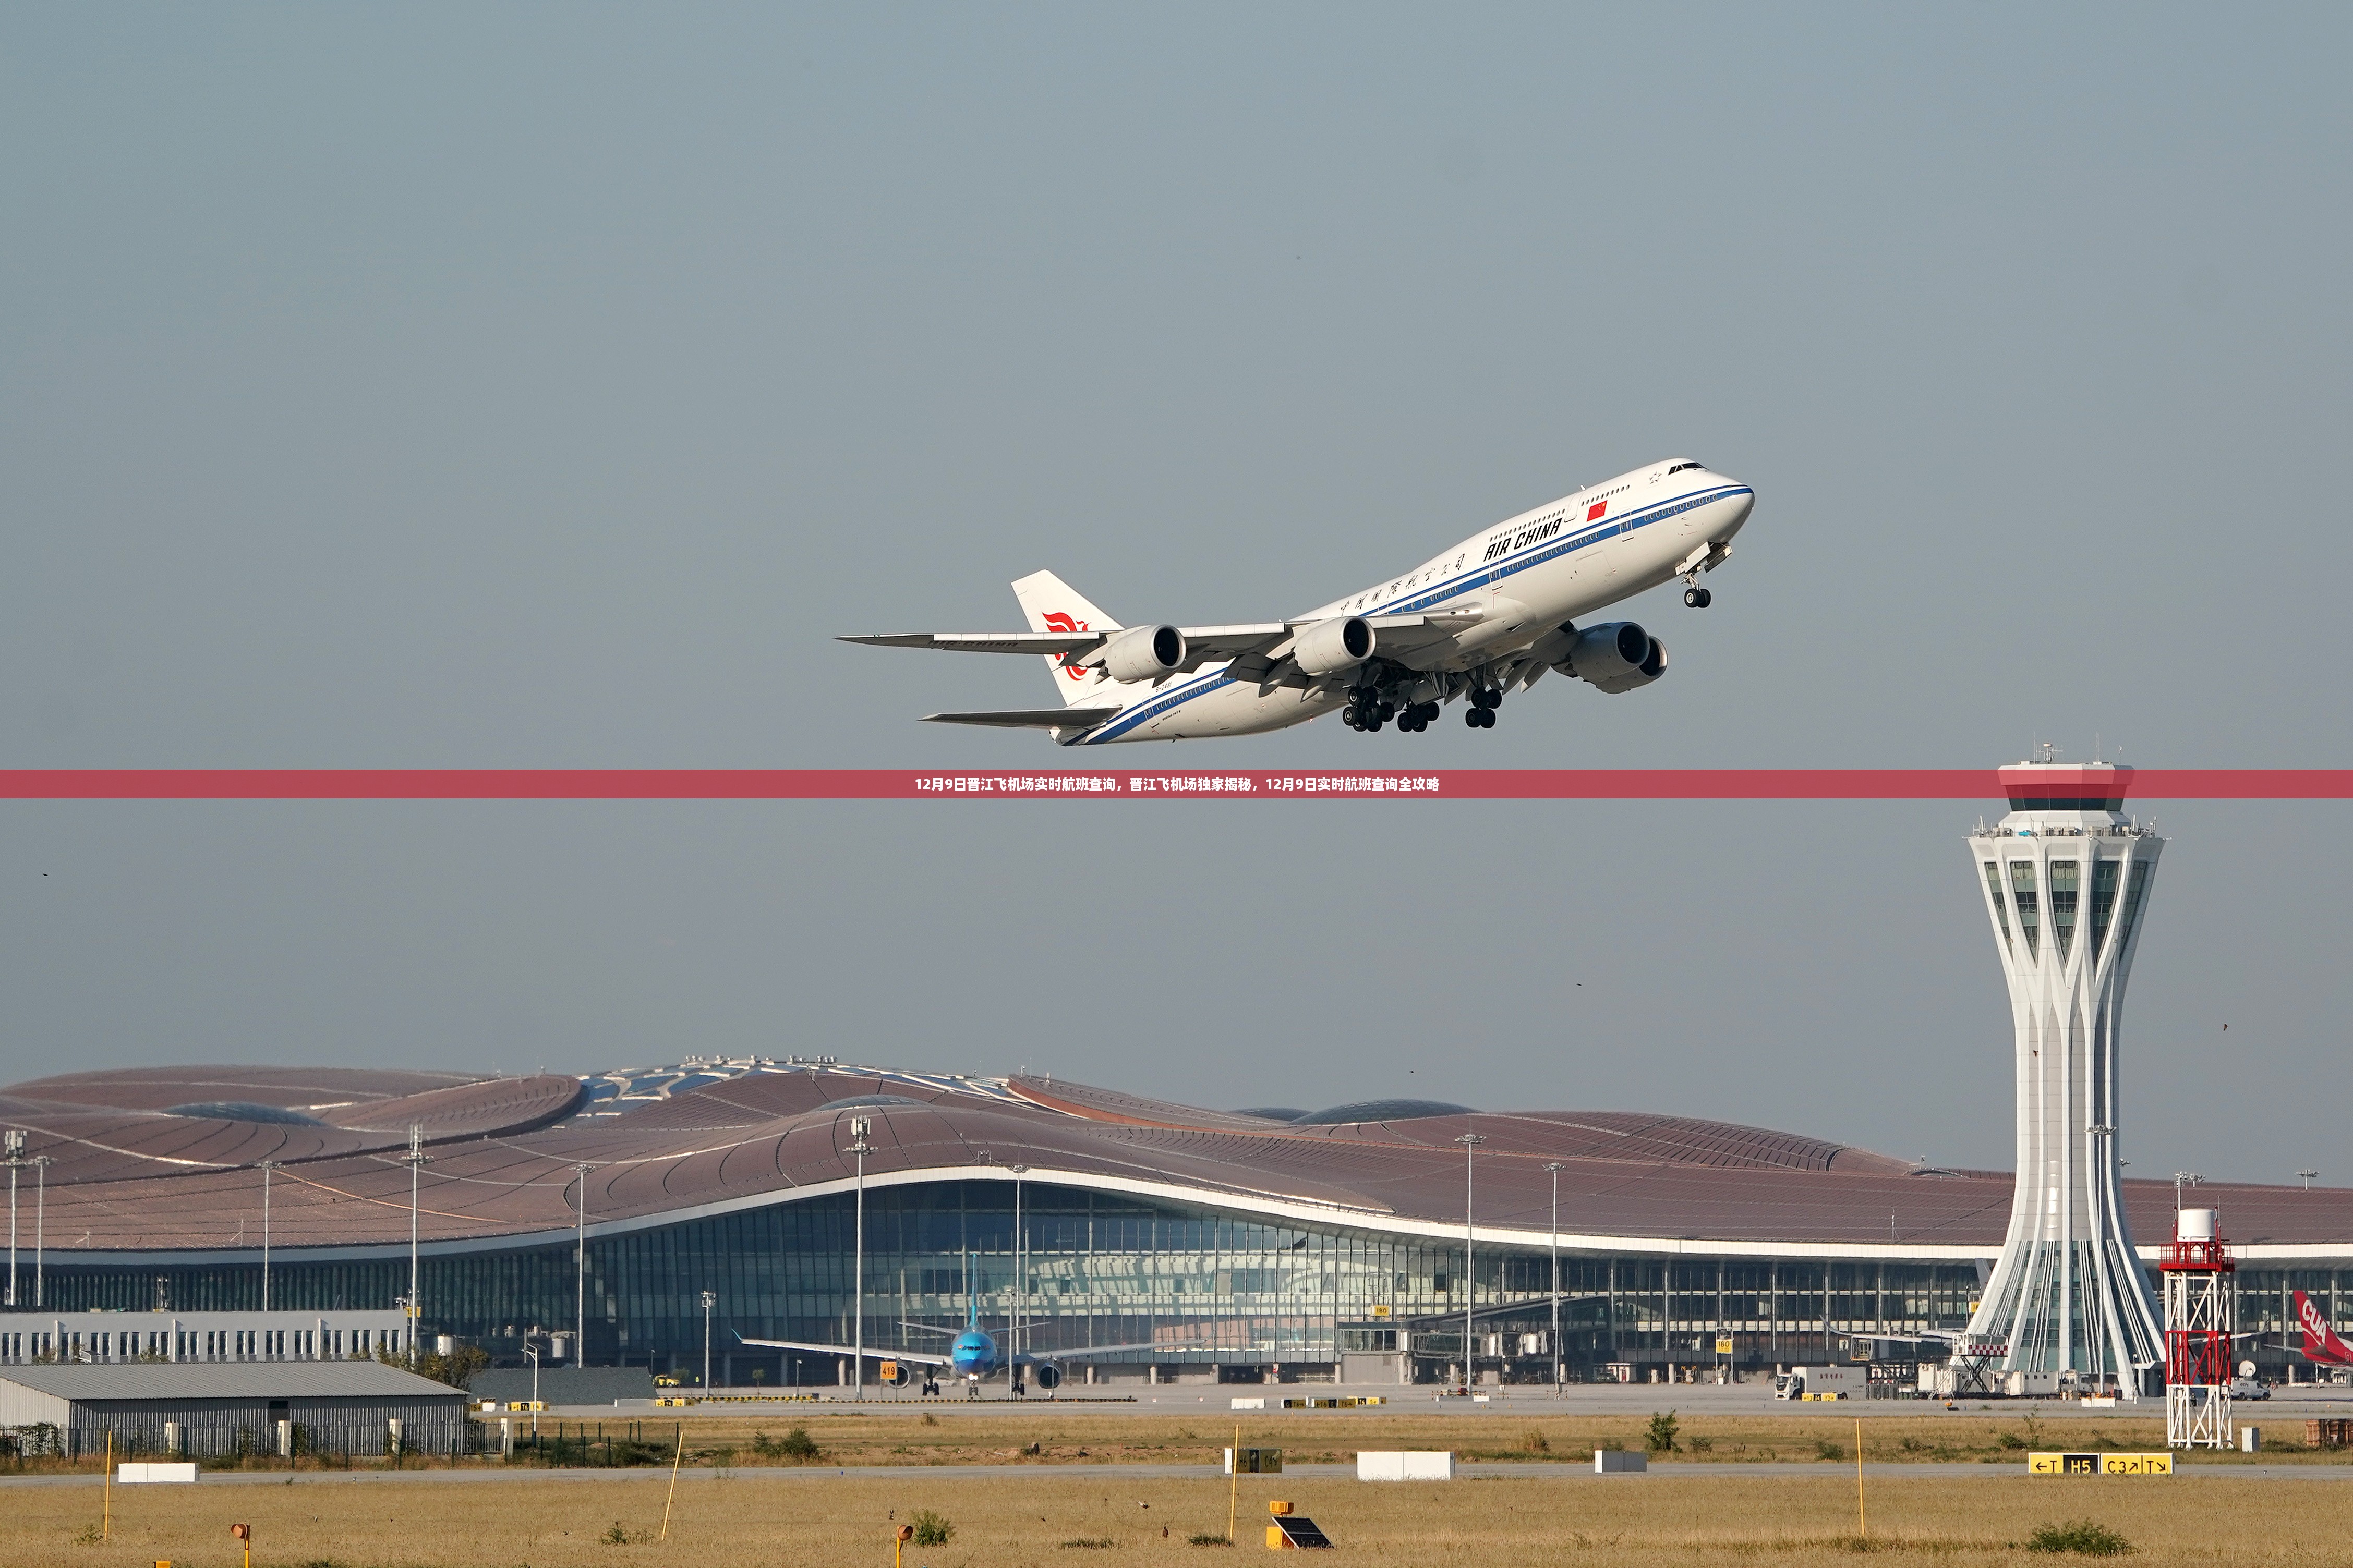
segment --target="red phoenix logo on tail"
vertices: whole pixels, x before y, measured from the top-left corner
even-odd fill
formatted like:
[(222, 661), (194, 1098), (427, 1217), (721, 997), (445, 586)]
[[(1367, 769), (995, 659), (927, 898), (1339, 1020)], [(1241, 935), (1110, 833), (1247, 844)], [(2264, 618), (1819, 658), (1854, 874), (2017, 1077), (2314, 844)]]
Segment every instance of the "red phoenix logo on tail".
[[(1075, 620), (1069, 613), (1052, 612), (1044, 615), (1042, 618), (1049, 631), (1070, 633), (1084, 632), (1091, 629), (1086, 622)], [(1073, 681), (1084, 680), (1086, 672), (1079, 668), (1063, 665), (1061, 672)]]

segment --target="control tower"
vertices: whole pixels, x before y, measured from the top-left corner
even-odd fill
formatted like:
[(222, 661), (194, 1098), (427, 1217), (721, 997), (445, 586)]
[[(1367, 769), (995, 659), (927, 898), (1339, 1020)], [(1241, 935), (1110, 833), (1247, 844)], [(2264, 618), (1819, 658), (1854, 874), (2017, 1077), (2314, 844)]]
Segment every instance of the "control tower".
[(2046, 759), (1999, 770), (2010, 809), (1996, 826), (1977, 828), (1968, 845), (2008, 984), (2016, 1036), (2016, 1185), (2007, 1237), (1958, 1352), (1995, 1374), (1995, 1388), (2042, 1395), (2070, 1385), (2138, 1400), (2166, 1354), (2154, 1300), (2134, 1249), (2121, 1199), (2116, 1151), (2121, 1118), (2121, 1009), (2163, 842), (2123, 814), (2133, 770), (2112, 765), (2061, 765)]

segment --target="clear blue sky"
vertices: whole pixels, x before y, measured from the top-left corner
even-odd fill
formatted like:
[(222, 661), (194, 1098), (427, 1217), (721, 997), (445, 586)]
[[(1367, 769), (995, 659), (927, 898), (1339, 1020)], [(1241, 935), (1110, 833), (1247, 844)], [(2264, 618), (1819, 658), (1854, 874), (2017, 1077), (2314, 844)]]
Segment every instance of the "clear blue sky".
[[(1488, 732), (1357, 736), (1327, 721), (1282, 736), (1148, 753), (1155, 763), (1990, 765), (2044, 740), (2152, 765), (2348, 765), (2345, 529), (2334, 486), (2348, 418), (2348, 14), (2327, 7), (1210, 7), (5, 6), (0, 9), (0, 765), (1056, 765), (1041, 739), (917, 726), (921, 711), (1045, 701), (1034, 666), (842, 647), (835, 632), (1013, 625), (1008, 579), (1050, 565), (1123, 619), (1219, 622), (1294, 612), (1587, 479), (1683, 453), (1754, 483), (1760, 502), (1704, 616), (1658, 592), (1630, 607), (1672, 646), (1669, 679), (1623, 698), (1547, 681)], [(22, 806), (0, 838), (0, 1078), (149, 1060), (333, 1060), (584, 1068), (706, 1053), (814, 1051), (945, 1068), (1033, 1068), (1225, 1105), (1426, 1092), (1488, 1106), (1632, 1106), (1739, 1118), (1955, 1163), (2008, 1163), (2008, 1011), (1961, 838), (1976, 806), (1361, 806), (1291, 809), (818, 806)], [(2339, 1157), (2346, 1099), (2348, 815), (2341, 806), (2158, 806), (2170, 849), (2128, 1012), (2127, 1158), (2270, 1180)]]

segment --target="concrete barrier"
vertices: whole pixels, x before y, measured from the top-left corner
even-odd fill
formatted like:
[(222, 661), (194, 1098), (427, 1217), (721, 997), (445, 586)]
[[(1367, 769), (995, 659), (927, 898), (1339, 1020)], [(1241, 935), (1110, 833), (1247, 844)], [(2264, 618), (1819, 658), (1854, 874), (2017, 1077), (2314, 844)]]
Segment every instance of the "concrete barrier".
[(1454, 1454), (1451, 1451), (1360, 1451), (1357, 1455), (1357, 1474), (1360, 1481), (1392, 1480), (1451, 1480), (1454, 1477)]
[(123, 1484), (194, 1483), (199, 1479), (198, 1466), (192, 1462), (122, 1462), (118, 1467), (118, 1480)]
[(1647, 1472), (1647, 1454), (1640, 1452), (1604, 1449), (1594, 1451), (1594, 1469), (1597, 1474), (1642, 1473)]

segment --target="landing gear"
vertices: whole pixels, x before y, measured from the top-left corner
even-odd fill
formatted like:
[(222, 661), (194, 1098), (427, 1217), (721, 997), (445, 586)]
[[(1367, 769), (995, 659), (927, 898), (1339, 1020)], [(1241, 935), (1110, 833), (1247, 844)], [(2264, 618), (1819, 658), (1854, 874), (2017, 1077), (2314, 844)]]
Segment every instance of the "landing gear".
[(1493, 729), (1496, 723), (1494, 709), (1483, 707), (1472, 707), (1465, 710), (1466, 726), (1476, 729)]
[(1704, 610), (1713, 602), (1711, 590), (1694, 585), (1687, 588), (1683, 599), (1687, 607)]
[(1489, 687), (1474, 687), (1469, 693), (1468, 700), (1470, 705), (1465, 713), (1466, 726), (1476, 729), (1494, 727), (1496, 711), (1504, 701), (1504, 692), (1499, 689)]

